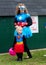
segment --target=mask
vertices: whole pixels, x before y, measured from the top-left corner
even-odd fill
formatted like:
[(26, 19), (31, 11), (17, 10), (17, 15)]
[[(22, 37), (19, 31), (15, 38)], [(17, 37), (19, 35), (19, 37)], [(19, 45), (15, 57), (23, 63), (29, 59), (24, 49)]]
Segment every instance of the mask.
[(25, 6), (19, 6), (20, 11), (21, 10), (25, 10)]

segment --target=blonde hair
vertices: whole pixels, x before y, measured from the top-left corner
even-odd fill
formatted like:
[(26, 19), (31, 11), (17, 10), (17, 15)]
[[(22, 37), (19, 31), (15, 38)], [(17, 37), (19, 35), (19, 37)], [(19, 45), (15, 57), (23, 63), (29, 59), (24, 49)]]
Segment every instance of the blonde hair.
[(14, 13), (19, 14), (21, 13), (19, 7), (20, 6), (25, 6), (25, 8), (24, 12), (27, 13), (28, 13), (28, 11), (25, 5), (21, 3), (19, 3), (16, 7), (16, 12)]

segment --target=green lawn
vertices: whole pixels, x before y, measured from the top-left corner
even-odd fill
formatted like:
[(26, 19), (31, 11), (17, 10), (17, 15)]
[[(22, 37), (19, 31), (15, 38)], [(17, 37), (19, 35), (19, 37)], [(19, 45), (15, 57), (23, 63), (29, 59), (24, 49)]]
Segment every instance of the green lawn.
[(46, 50), (43, 50), (39, 51), (31, 51), (31, 53), (33, 57), (30, 59), (24, 59), (24, 57), (28, 56), (26, 55), (28, 54), (24, 53), (23, 57), (23, 61), (18, 62), (20, 61), (16, 61), (16, 57), (17, 59), (16, 55), (15, 57), (10, 56), (9, 54), (1, 55), (0, 56), (0, 65), (46, 65), (46, 56), (42, 56), (45, 54), (46, 54)]

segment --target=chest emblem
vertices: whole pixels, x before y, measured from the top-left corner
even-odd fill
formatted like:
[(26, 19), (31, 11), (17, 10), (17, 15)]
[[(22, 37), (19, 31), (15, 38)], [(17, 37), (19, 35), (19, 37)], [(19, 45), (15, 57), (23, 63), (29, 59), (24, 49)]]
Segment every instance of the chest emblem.
[(17, 36), (18, 39), (20, 39), (20, 36)]
[(19, 19), (20, 20), (23, 18), (20, 16)]

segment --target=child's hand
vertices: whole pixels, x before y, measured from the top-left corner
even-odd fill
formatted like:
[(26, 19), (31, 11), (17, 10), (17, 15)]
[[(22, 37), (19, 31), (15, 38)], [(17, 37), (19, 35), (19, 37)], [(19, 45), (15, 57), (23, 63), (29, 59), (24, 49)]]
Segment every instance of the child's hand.
[(16, 25), (15, 28), (18, 28), (20, 26)]

